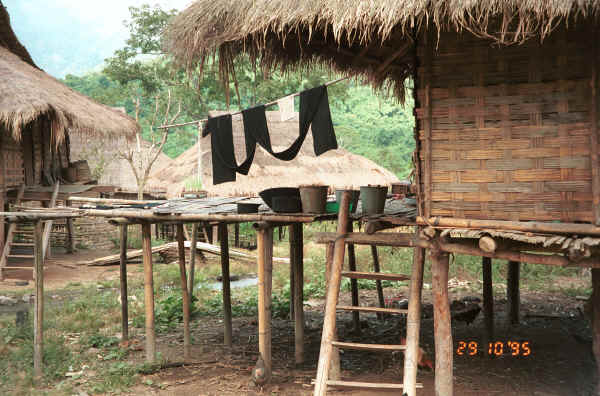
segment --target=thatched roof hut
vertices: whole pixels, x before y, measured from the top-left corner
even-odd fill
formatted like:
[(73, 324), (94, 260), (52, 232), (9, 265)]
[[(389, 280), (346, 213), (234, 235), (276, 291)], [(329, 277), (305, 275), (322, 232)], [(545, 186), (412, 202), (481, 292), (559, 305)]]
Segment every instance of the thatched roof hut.
[[(312, 135), (309, 133), (297, 157), (291, 161), (280, 161), (258, 146), (250, 172), (247, 176), (237, 174), (237, 181), (216, 185), (212, 185), (212, 169), (210, 136), (203, 137), (201, 141), (175, 159), (173, 164), (162, 168), (156, 167), (148, 183), (149, 187), (168, 186), (168, 197), (178, 197), (185, 188), (185, 182), (193, 180), (198, 174), (198, 158), (201, 152), (201, 163), (203, 188), (211, 196), (257, 196), (259, 192), (266, 188), (286, 186), (292, 187), (307, 184), (325, 184), (334, 188), (351, 187), (357, 188), (362, 185), (373, 184), (389, 185), (399, 180), (390, 172), (364, 157), (354, 154), (342, 149), (332, 150), (318, 157), (313, 153)], [(298, 134), (299, 126), (298, 113), (290, 114), (291, 118), (282, 120), (281, 113), (277, 111), (267, 111), (267, 120), (274, 151), (281, 151), (289, 146)], [(245, 159), (245, 150), (242, 115), (233, 115), (233, 130), (235, 153), (238, 163)], [(212, 117), (225, 112), (211, 112)]]

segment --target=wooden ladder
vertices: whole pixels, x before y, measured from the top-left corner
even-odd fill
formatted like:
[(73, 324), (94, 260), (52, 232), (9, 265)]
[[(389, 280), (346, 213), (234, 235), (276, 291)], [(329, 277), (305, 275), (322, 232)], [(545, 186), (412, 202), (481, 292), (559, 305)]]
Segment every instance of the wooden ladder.
[[(12, 247), (14, 244), (13, 240), (16, 228), (18, 223), (10, 223), (6, 237), (6, 242), (2, 254), (0, 258), (0, 280), (4, 280), (4, 271), (8, 261)], [(25, 186), (23, 183), (18, 191), (16, 201), (16, 205), (20, 204), (24, 194)]]
[[(349, 208), (350, 193), (343, 193), (338, 219), (337, 234), (332, 254), (328, 253), (328, 263), (330, 267), (323, 328), (316, 380), (315, 381), (314, 396), (322, 396), (326, 395), (328, 387), (347, 389), (384, 390), (397, 390), (399, 395), (416, 396), (416, 388), (422, 388), (422, 384), (416, 382), (420, 321), (422, 278), (423, 269), (422, 262), (416, 255), (424, 253), (415, 248), (415, 259), (411, 276), (376, 272), (342, 271), (345, 252), (345, 237), (349, 222)], [(407, 327), (407, 340), (405, 345), (370, 344), (337, 341), (336, 322), (336, 311), (368, 312), (382, 314), (408, 314)], [(349, 381), (341, 380), (339, 373), (339, 349), (349, 349), (378, 352), (401, 351), (405, 352), (404, 383), (380, 383)], [(410, 280), (410, 296), (408, 309), (402, 309), (354, 306), (342, 306), (338, 304), (341, 281), (343, 277), (354, 279), (363, 279), (397, 281)]]

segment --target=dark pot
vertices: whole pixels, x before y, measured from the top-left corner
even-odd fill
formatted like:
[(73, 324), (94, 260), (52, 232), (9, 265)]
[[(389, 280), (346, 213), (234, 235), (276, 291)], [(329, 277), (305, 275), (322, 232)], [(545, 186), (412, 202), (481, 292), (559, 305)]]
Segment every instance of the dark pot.
[[(299, 210), (291, 211), (285, 211), (288, 213), (297, 213), (301, 212), (300, 197), (299, 189), (290, 187), (279, 187), (277, 188), (272, 188), (261, 191), (259, 195), (270, 209), (276, 212), (279, 211), (274, 207), (273, 200), (274, 197), (278, 197), (279, 208), (283, 208), (286, 207), (291, 209), (293, 204)], [(286, 198), (291, 200), (294, 203), (287, 203), (283, 202)]]
[(237, 205), (237, 210), (238, 214), (242, 214), (257, 213), (260, 205), (259, 203), (238, 202)]
[(368, 215), (380, 214), (384, 213), (385, 201), (387, 197), (388, 187), (386, 186), (360, 186), (360, 197), (362, 205), (362, 210), (363, 214)]
[(302, 203), (302, 211), (305, 213), (326, 213), (326, 204), (327, 198), (328, 186), (300, 186), (300, 195)]
[(300, 198), (293, 196), (277, 196), (272, 198), (272, 211), (280, 213), (298, 213), (302, 212), (302, 204)]

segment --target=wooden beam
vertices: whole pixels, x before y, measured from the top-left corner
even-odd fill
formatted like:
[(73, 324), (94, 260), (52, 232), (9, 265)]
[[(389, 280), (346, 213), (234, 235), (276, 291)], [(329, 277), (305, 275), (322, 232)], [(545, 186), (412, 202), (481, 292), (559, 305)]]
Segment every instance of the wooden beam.
[(303, 291), (304, 280), (303, 267), (303, 226), (300, 222), (289, 226), (290, 256), (294, 282), (293, 283), (293, 297), (294, 315), (295, 337), (295, 362), (297, 365), (304, 363), (304, 317), (303, 302), (304, 298)]
[(424, 264), (425, 260), (425, 250), (421, 248), (415, 248), (413, 251), (413, 262), (411, 274), (411, 279), (409, 291), (409, 302), (406, 329), (407, 337), (404, 364), (404, 376), (403, 378), (404, 390), (407, 396), (416, 396), (418, 363), (419, 359), (419, 346), (421, 314), (421, 304)]
[(122, 324), (122, 340), (126, 342), (129, 338), (128, 327), (128, 297), (127, 274), (127, 225), (119, 225), (120, 233), (120, 281), (121, 303), (121, 310), (122, 316), (121, 320)]
[(189, 258), (190, 265), (188, 281), (188, 293), (190, 297), (194, 296), (195, 292), (194, 287), (195, 289), (195, 276), (196, 254), (196, 249), (193, 247), (197, 246), (198, 227), (198, 223), (192, 223), (192, 230), (190, 252), (190, 260)]
[[(356, 272), (356, 257), (354, 244), (348, 242), (347, 246), (348, 252), (348, 263), (349, 271)], [(359, 300), (358, 283), (357, 279), (351, 278), (350, 280), (351, 288), (351, 292), (352, 306), (359, 306)], [(360, 321), (360, 314), (357, 310), (352, 312), (353, 322), (353, 328), (355, 333), (360, 334), (361, 330)], [(350, 220), (348, 223), (348, 233), (353, 233), (353, 221)]]
[(35, 221), (34, 230), (34, 279), (35, 283), (34, 318), (34, 381), (39, 385), (43, 376), (43, 332), (44, 310), (44, 289), (43, 285), (44, 277), (43, 234), (42, 229), (42, 225), (40, 221)]
[(486, 332), (488, 342), (492, 342), (494, 335), (494, 310), (493, 306), (494, 302), (493, 292), (492, 269), (492, 259), (488, 257), (482, 257), (482, 266), (483, 288), (483, 309)]
[(230, 279), (229, 245), (228, 242), (228, 229), (226, 223), (218, 223), (218, 238), (220, 242), (221, 257), (222, 283), (223, 312), (224, 314), (224, 345), (228, 347), (232, 347), (232, 313), (231, 302)]
[(273, 228), (262, 228), (257, 231), (258, 265), (258, 309), (259, 331), (259, 352), (263, 360), (265, 367), (265, 382), (269, 382), (271, 378), (272, 372), (271, 335), (271, 310), (272, 296), (271, 292), (272, 286), (272, 271), (273, 239)]
[(510, 324), (519, 324), (519, 317), (520, 295), (519, 289), (520, 275), (520, 263), (516, 261), (509, 261), (508, 264), (507, 289), (508, 320)]
[(184, 336), (184, 359), (189, 359), (190, 357), (191, 340), (190, 329), (190, 296), (188, 293), (188, 288), (186, 272), (184, 238), (185, 240), (184, 231), (184, 224), (177, 224), (177, 234), (178, 260), (180, 275), (182, 294), (182, 300)]
[[(350, 243), (362, 245), (387, 246), (406, 247), (414, 247), (423, 243), (416, 239), (414, 233), (378, 233), (370, 235), (362, 233), (347, 233), (344, 239), (346, 243)], [(314, 240), (315, 243), (333, 243), (337, 238), (336, 233), (327, 232), (315, 233)]]
[(144, 268), (144, 290), (145, 312), (146, 361), (149, 363), (155, 362), (156, 358), (155, 324), (153, 277), (152, 247), (151, 246), (151, 227), (150, 223), (145, 223), (141, 225), (142, 235), (143, 264)]
[(328, 375), (333, 351), (334, 348), (331, 342), (336, 341), (336, 308), (339, 295), (341, 280), (341, 273), (343, 265), (345, 252), (345, 235), (348, 229), (349, 215), (350, 191), (343, 191), (339, 210), (337, 231), (338, 237), (335, 243), (334, 248), (333, 259), (327, 293), (319, 359), (314, 391), (313, 396), (325, 396), (327, 388)]
[(448, 283), (449, 255), (438, 248), (431, 249), (432, 269), (432, 286), (434, 306), (434, 326), (435, 348), (435, 392), (436, 396), (453, 396), (453, 347), (451, 327), (451, 319), (448, 295)]

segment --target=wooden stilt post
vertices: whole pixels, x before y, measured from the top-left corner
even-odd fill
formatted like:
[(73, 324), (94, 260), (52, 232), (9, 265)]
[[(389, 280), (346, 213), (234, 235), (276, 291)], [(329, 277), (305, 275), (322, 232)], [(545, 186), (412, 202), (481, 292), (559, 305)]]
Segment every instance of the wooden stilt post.
[[(356, 261), (355, 248), (354, 244), (349, 243), (347, 247), (348, 249), (348, 263), (349, 271), (356, 271)], [(352, 306), (359, 306), (359, 300), (358, 283), (357, 279), (353, 278), (350, 280), (351, 284)], [(358, 333), (362, 332), (361, 331), (360, 322), (360, 315), (358, 311), (352, 311), (354, 331)], [(347, 228), (348, 232), (353, 232), (353, 222), (349, 221)]]
[(336, 340), (336, 310), (340, 288), (342, 267), (343, 267), (345, 248), (345, 240), (344, 236), (349, 228), (349, 213), (350, 191), (344, 191), (342, 194), (337, 230), (338, 238), (335, 243), (334, 248), (333, 260), (326, 299), (326, 306), (323, 327), (319, 359), (314, 391), (313, 396), (325, 396), (327, 388), (327, 374), (331, 366), (331, 360), (333, 349), (332, 341)]
[(296, 364), (300, 364), (304, 363), (304, 321), (303, 298), (303, 227), (302, 223), (293, 223), (289, 228), (289, 236), (292, 267), (293, 279), (293, 301), (294, 313), (295, 335), (295, 360)]
[(190, 296), (188, 292), (188, 288), (185, 264), (185, 247), (184, 242), (185, 238), (184, 233), (184, 224), (177, 224), (177, 234), (178, 256), (179, 269), (180, 269), (181, 286), (182, 290), (184, 338), (184, 359), (190, 359), (190, 353), (191, 339), (190, 332)]
[(597, 374), (596, 394), (600, 396), (600, 269), (591, 269), (592, 275), (592, 310), (593, 352), (596, 364)]
[(220, 242), (221, 256), (222, 282), (223, 314), (224, 312), (224, 345), (228, 347), (232, 347), (232, 316), (231, 301), (229, 263), (229, 255), (228, 232), (227, 223), (219, 223), (218, 228), (218, 237)]
[(36, 220), (34, 224), (34, 277), (36, 293), (35, 292), (34, 311), (35, 309), (34, 321), (34, 380), (38, 385), (41, 380), (43, 375), (43, 331), (44, 309), (44, 290), (43, 285), (44, 273), (43, 275), (44, 267), (43, 237), (42, 226), (42, 221)]
[[(383, 292), (382, 282), (380, 280), (376, 280), (376, 286), (379, 303), (380, 308), (385, 308), (385, 300)], [(377, 247), (376, 245), (371, 245), (371, 252), (372, 252), (374, 272), (380, 272), (380, 266), (378, 254)], [(384, 319), (384, 314), (378, 314), (378, 319)]]
[[(74, 241), (74, 228), (73, 219), (71, 218), (67, 218), (66, 221), (66, 229), (67, 233), (66, 248), (67, 253), (72, 254), (75, 252)], [(65, 204), (68, 208), (72, 205), (71, 201), (67, 200), (66, 199)]]
[(453, 347), (451, 327), (451, 320), (448, 296), (448, 283), (449, 257), (448, 253), (440, 251), (437, 246), (431, 251), (432, 267), (432, 285), (434, 305), (434, 325), (435, 347), (435, 396), (453, 396)]
[[(341, 380), (341, 368), (339, 348), (334, 347), (332, 353), (329, 372), (329, 379), (334, 380)], [(334, 243), (328, 243), (326, 250), (326, 294), (325, 299), (327, 299), (327, 295), (329, 288), (329, 282), (331, 274), (331, 268), (333, 264), (334, 248)], [(335, 336), (337, 341), (337, 333)]]
[(493, 293), (492, 272), (492, 259), (488, 257), (482, 257), (482, 266), (483, 288), (483, 309), (486, 332), (488, 342), (492, 342), (494, 335), (494, 307), (493, 309), (494, 301)]
[(259, 228), (257, 232), (258, 262), (258, 289), (259, 287), (258, 300), (259, 332), (259, 352), (263, 360), (265, 367), (265, 377), (267, 382), (271, 380), (272, 368), (271, 343), (271, 304), (272, 272), (273, 238), (273, 228), (268, 226), (263, 228)]
[(425, 250), (421, 248), (415, 248), (413, 252), (413, 261), (409, 294), (409, 304), (407, 318), (407, 325), (406, 330), (407, 334), (406, 341), (407, 348), (405, 354), (404, 367), (403, 390), (407, 396), (416, 396), (416, 391), (418, 363), (418, 350), (420, 331), (421, 300), (425, 257)]
[(509, 261), (508, 265), (507, 288), (507, 294), (508, 316), (509, 324), (519, 324), (519, 317), (520, 295), (519, 287), (520, 277), (520, 263), (515, 261)]
[(144, 297), (145, 303), (146, 357), (147, 362), (152, 363), (155, 361), (156, 355), (154, 305), (153, 274), (152, 249), (151, 244), (152, 231), (150, 223), (144, 223), (141, 225), (142, 233), (143, 265), (144, 267)]
[(211, 227), (212, 229), (211, 235), (212, 241), (211, 243), (216, 245), (216, 244), (219, 240), (218, 225), (215, 225)]
[(192, 226), (192, 230), (190, 252), (190, 260), (189, 258), (190, 265), (188, 281), (188, 294), (190, 298), (194, 295), (195, 277), (195, 270), (196, 252), (198, 229), (198, 224), (193, 222)]
[[(294, 318), (294, 305), (295, 297), (294, 299), (295, 289), (295, 279), (296, 273), (295, 262), (296, 258), (293, 256), (297, 253), (296, 250), (295, 243), (290, 236), (289, 242), (290, 250), (290, 263), (289, 270), (290, 302), (289, 300), (290, 306), (290, 319)], [(289, 225), (291, 237), (292, 229), (293, 225)]]
[(121, 294), (122, 330), (122, 341), (126, 341), (129, 339), (128, 328), (128, 298), (127, 275), (127, 255), (126, 257), (127, 249), (127, 224), (123, 224), (119, 226), (120, 230), (120, 290)]
[(237, 248), (241, 247), (240, 246), (239, 236), (240, 232), (240, 227), (239, 223), (235, 223), (234, 228), (234, 246)]

